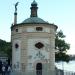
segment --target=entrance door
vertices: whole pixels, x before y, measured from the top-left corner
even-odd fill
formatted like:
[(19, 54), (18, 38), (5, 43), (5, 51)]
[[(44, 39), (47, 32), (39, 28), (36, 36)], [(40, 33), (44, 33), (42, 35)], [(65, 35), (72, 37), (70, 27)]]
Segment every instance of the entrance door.
[(36, 68), (36, 75), (42, 75), (42, 63), (37, 63)]

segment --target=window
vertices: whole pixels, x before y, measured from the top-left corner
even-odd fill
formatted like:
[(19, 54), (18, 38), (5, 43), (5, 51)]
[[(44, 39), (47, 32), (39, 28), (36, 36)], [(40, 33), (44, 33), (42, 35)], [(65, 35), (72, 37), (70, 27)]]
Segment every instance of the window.
[(14, 30), (17, 32), (18, 32), (18, 29)]
[(42, 31), (44, 29), (41, 27), (36, 27), (37, 32), (38, 31)]
[(39, 49), (43, 48), (44, 46), (45, 45), (40, 42), (39, 42), (35, 44), (35, 47)]
[(20, 46), (16, 43), (15, 46), (16, 49)]

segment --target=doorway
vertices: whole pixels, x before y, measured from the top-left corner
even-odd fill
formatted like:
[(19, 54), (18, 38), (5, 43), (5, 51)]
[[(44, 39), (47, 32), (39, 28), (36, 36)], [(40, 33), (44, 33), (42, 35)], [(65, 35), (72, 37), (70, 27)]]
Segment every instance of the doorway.
[(42, 63), (37, 63), (36, 66), (36, 75), (42, 75)]

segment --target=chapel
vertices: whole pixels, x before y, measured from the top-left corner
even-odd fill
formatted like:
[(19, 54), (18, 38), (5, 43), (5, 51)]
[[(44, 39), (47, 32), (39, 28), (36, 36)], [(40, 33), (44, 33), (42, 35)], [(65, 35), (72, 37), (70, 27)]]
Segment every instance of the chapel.
[(11, 34), (12, 50), (12, 67), (13, 71), (20, 72), (22, 72), (27, 73), (25, 75), (27, 74), (28, 75), (54, 75), (55, 71), (55, 35), (57, 28), (57, 26), (51, 23), (49, 23), (38, 17), (38, 6), (36, 1), (34, 0), (31, 4), (30, 11), (31, 9), (31, 12), (30, 17), (26, 19), (22, 22), (18, 24), (17, 21), (17, 7), (16, 9), (17, 3), (15, 6), (14, 20), (14, 24), (11, 27)]

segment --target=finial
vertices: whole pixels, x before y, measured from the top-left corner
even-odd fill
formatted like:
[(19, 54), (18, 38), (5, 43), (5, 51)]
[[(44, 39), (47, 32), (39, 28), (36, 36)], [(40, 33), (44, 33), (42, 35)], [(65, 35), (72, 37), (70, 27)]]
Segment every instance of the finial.
[(19, 2), (18, 1), (15, 5), (15, 12), (17, 12), (17, 7)]
[(14, 18), (14, 25), (17, 24), (17, 7), (19, 2), (18, 1), (15, 5), (15, 9)]
[(35, 0), (32, 2), (37, 2)]

